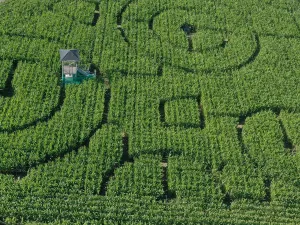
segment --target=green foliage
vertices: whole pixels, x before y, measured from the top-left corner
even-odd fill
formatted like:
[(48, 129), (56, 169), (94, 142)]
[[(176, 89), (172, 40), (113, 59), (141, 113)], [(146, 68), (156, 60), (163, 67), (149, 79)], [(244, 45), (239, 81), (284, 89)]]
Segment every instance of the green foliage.
[(61, 159), (47, 163), (29, 171), (27, 176), (20, 181), (19, 184), (25, 193), (30, 193), (47, 195), (66, 194), (100, 194), (100, 187), (103, 181), (103, 177), (117, 165), (120, 163), (121, 157), (121, 144), (119, 140), (120, 134), (116, 127), (106, 126), (100, 130), (92, 137), (88, 148), (84, 147), (80, 148), (76, 154), (74, 152), (67, 154)]
[[(299, 205), (299, 164), (300, 126), (299, 89), (300, 59), (299, 55), (300, 1), (240, 0), (215, 1), (169, 0), (151, 1), (115, 0), (8, 0), (0, 4), (0, 90), (0, 136), (0, 221), (9, 224), (193, 224), (300, 224)], [(100, 72), (97, 79), (84, 82), (80, 85), (61, 86), (58, 49), (79, 49), (82, 67), (92, 65)]]
[(174, 191), (177, 198), (181, 199), (185, 199), (191, 202), (195, 201), (196, 202), (204, 207), (213, 207), (221, 204), (224, 195), (221, 191), (220, 183), (216, 182), (216, 177), (204, 168), (203, 169), (204, 165), (196, 161), (192, 161), (191, 159), (186, 159), (183, 157), (170, 157), (168, 163), (168, 171), (169, 187), (170, 191)]
[(241, 199), (248, 199), (257, 201), (261, 201), (265, 199), (265, 185), (261, 171), (254, 168), (251, 162), (245, 160), (244, 162), (240, 162), (240, 164), (229, 164), (225, 166), (222, 176), (222, 180), (225, 189), (229, 194), (232, 200)]
[(162, 179), (162, 169), (160, 163), (161, 160), (160, 157), (156, 157), (145, 155), (139, 158), (134, 160), (134, 163), (126, 163), (121, 167), (116, 170), (114, 176), (111, 180), (108, 185), (107, 196), (117, 196), (130, 195), (133, 197), (140, 197), (147, 196), (156, 198), (160, 198), (163, 194)]
[(172, 125), (195, 126), (200, 126), (200, 111), (199, 106), (196, 99), (190, 98), (192, 99), (186, 98), (188, 99), (181, 99), (170, 101), (165, 103), (164, 108), (165, 106), (165, 122), (168, 124)]
[(281, 162), (286, 159), (283, 138), (283, 134), (281, 130), (279, 122), (275, 115), (271, 112), (263, 112), (255, 115), (251, 117), (247, 118), (245, 126), (243, 130), (243, 138), (245, 145), (246, 151), (253, 162), (257, 169), (261, 170), (264, 175), (268, 177), (273, 177), (281, 174)]

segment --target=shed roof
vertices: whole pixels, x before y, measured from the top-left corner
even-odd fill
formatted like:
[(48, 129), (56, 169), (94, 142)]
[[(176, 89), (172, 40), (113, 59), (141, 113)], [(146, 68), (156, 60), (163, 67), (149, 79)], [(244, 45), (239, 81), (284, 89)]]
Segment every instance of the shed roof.
[(60, 49), (60, 61), (73, 61), (77, 62), (80, 61), (79, 52), (78, 50), (74, 49), (68, 50), (64, 49)]

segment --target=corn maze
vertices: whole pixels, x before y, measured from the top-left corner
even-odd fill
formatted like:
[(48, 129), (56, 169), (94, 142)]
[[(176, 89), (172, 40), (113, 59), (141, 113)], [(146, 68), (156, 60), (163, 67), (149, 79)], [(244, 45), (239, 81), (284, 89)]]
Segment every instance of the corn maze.
[[(211, 224), (300, 224), (300, 103), (300, 2), (292, 0), (229, 0), (225, 1), (167, 0), (152, 1), (148, 0), (5, 0), (0, 6), (0, 224)], [(79, 49), (83, 63), (92, 65), (97, 71), (97, 80), (86, 80), (82, 84), (62, 85), (59, 49)]]

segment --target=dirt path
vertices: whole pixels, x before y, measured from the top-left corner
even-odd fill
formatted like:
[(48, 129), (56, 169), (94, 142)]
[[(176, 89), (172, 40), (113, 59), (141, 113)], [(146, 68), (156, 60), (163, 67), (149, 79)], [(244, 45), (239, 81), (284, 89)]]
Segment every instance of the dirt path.
[(4, 0), (0, 0), (0, 3), (6, 1)]

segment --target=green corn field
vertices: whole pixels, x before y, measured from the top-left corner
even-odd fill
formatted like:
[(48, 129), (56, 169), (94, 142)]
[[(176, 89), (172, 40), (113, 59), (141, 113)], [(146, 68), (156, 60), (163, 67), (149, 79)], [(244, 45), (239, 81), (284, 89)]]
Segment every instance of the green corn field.
[[(113, 0), (4, 0), (0, 4), (0, 225), (18, 224), (35, 225), (50, 224), (71, 225), (76, 224), (133, 225), (260, 224), (300, 224), (300, 1), (293, 0)], [(65, 84), (61, 78), (62, 71), (59, 49), (77, 49), (80, 54), (80, 64), (96, 72), (96, 79), (88, 79), (79, 84)]]

